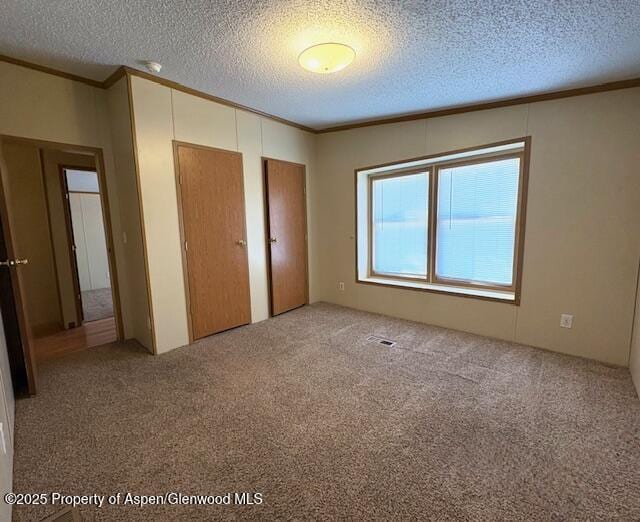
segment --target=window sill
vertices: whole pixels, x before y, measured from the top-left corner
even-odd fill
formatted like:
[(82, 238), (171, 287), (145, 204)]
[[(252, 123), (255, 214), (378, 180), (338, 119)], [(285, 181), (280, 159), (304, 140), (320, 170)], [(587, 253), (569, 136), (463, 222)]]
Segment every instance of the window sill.
[(457, 296), (504, 302), (517, 305), (519, 304), (513, 292), (505, 291), (490, 290), (479, 288), (460, 287), (440, 284), (425, 283), (413, 281), (404, 281), (395, 279), (391, 280), (386, 278), (378, 277), (370, 277), (366, 278), (359, 278), (357, 282), (360, 283), (410, 289)]

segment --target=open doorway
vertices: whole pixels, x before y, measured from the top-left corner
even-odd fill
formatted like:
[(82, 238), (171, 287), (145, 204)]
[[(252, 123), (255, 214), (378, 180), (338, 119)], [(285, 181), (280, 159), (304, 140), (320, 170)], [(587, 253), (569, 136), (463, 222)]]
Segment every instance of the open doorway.
[(97, 171), (84, 167), (70, 167), (61, 165), (60, 169), (65, 207), (66, 225), (70, 248), (70, 257), (75, 285), (77, 289), (76, 296), (78, 325), (114, 317), (111, 282), (103, 212)]
[(3, 203), (6, 207), (5, 225), (10, 227), (13, 251), (25, 262), (5, 269), (1, 275), (10, 275), (18, 285), (22, 300), (21, 306), (34, 360), (40, 361), (70, 352), (113, 342), (123, 338), (114, 259), (102, 153), (100, 149), (1, 136)]

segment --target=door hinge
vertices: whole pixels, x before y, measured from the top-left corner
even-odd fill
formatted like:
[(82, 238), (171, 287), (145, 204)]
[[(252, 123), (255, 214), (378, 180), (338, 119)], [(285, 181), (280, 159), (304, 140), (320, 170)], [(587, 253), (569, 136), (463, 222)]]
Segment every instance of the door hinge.
[(187, 241), (184, 241), (184, 247), (185, 251), (188, 251), (188, 245)]
[(183, 182), (182, 175), (179, 175), (178, 180), (179, 180), (179, 184), (182, 185)]

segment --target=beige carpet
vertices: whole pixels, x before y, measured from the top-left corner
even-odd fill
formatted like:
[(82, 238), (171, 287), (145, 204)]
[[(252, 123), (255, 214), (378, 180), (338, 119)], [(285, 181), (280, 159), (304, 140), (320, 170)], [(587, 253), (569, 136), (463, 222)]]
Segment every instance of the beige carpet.
[(94, 321), (114, 316), (111, 288), (102, 288), (100, 289), (88, 290), (82, 292), (82, 299), (83, 317), (85, 322)]
[[(80, 508), (87, 519), (120, 520), (313, 519), (357, 518), (366, 519), (553, 520), (640, 519), (640, 405), (627, 370), (463, 333), (388, 318), (326, 304), (318, 304), (290, 312), (271, 320), (230, 331), (155, 358), (130, 345), (97, 348), (55, 360), (40, 369), (40, 395), (17, 404), (15, 490), (19, 492), (61, 492), (69, 494), (163, 493), (212, 494), (241, 491), (263, 493), (263, 505), (211, 507), (171, 506)], [(17, 507), (16, 520), (38, 520), (55, 509)], [(366, 341), (368, 335), (385, 336), (399, 342), (393, 349)]]

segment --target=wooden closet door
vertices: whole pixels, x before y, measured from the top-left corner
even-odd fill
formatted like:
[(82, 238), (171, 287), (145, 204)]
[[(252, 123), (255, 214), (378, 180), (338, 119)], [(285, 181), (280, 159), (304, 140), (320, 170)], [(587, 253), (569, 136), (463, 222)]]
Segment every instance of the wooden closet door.
[(187, 275), (188, 297), (192, 338), (197, 339), (250, 322), (250, 304), (248, 262), (247, 258), (242, 158), (240, 153), (176, 143), (183, 235), (183, 249)]
[(266, 159), (265, 163), (268, 222), (268, 241), (270, 253), (270, 273), (271, 307), (272, 316), (304, 305), (308, 302), (307, 265), (307, 234), (305, 180), (305, 166), (271, 159)]

